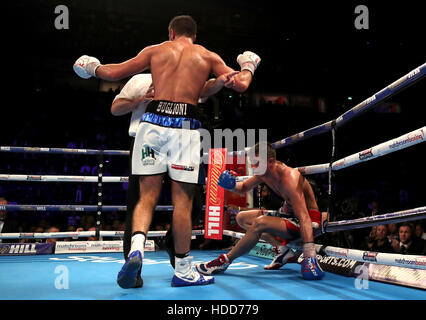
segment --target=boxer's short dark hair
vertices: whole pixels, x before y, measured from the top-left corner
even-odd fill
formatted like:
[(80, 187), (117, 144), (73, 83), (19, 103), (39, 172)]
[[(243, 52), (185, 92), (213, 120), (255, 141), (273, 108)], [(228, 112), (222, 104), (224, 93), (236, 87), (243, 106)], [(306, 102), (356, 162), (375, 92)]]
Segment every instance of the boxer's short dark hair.
[(196, 22), (191, 16), (187, 15), (182, 15), (174, 17), (171, 21), (170, 21), (168, 29), (171, 30), (172, 28), (177, 36), (184, 35), (188, 37), (195, 37), (197, 32), (197, 24)]
[(265, 141), (259, 141), (254, 147), (256, 156), (259, 156), (259, 150), (262, 146), (262, 150), (266, 144), (267, 155), (267, 159), (274, 158), (272, 159), (276, 160), (276, 151), (272, 146), (272, 144)]

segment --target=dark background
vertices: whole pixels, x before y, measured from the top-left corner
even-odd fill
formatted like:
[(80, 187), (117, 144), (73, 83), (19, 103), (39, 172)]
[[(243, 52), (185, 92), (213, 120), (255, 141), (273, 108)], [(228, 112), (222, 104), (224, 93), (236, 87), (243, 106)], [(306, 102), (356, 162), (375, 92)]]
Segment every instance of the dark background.
[[(425, 22), (422, 2), (343, 1), (337, 2), (275, 1), (138, 1), (134, 0), (48, 1), (32, 1), (2, 2), (2, 31), (3, 55), (2, 72), (3, 86), (0, 134), (0, 146), (64, 147), (129, 150), (130, 140), (127, 133), (130, 116), (115, 117), (110, 114), (110, 105), (117, 91), (102, 89), (104, 83), (97, 79), (82, 80), (73, 72), (72, 65), (78, 57), (84, 54), (95, 56), (103, 63), (121, 62), (134, 56), (146, 46), (168, 40), (167, 26), (172, 17), (179, 14), (191, 14), (198, 23), (198, 43), (219, 54), (229, 66), (238, 69), (235, 57), (247, 49), (261, 55), (262, 61), (247, 92), (240, 96), (226, 89), (218, 94), (219, 109), (209, 100), (204, 106), (207, 128), (267, 128), (269, 141), (273, 142), (335, 118), (425, 62)], [(336, 173), (336, 217), (351, 218), (369, 214), (368, 204), (375, 200), (379, 201), (382, 212), (425, 205), (424, 143)], [(396, 96), (375, 111), (370, 111), (337, 131), (337, 157), (342, 157), (378, 144), (424, 126), (425, 85), (424, 80)], [(81, 165), (87, 163), (92, 170), (96, 165), (96, 157), (77, 156), (14, 154), (0, 153), (0, 172), (15, 174), (80, 174)], [(0, 182), (0, 193), (12, 202), (31, 204), (75, 204), (76, 184)], [(331, 154), (331, 135), (325, 134), (278, 151), (278, 157), (292, 167), (328, 162)], [(120, 184), (105, 186), (105, 204), (124, 204), (125, 191)], [(121, 157), (111, 157), (105, 171), (107, 175), (128, 175), (128, 160)], [(363, 4), (369, 8), (369, 30), (357, 30), (354, 25), (356, 6)], [(54, 25), (56, 5), (66, 5), (69, 10), (69, 30), (57, 30)], [(294, 103), (256, 102), (255, 96), (289, 96)], [(96, 204), (95, 187), (83, 184), (83, 204)], [(324, 195), (327, 188), (327, 175), (311, 176), (318, 186), (317, 192)], [(340, 203), (352, 198), (356, 208), (343, 215)], [(318, 110), (319, 99), (326, 104), (325, 110)], [(161, 200), (166, 204), (170, 203), (167, 193)], [(326, 210), (327, 203), (324, 197), (322, 210)]]

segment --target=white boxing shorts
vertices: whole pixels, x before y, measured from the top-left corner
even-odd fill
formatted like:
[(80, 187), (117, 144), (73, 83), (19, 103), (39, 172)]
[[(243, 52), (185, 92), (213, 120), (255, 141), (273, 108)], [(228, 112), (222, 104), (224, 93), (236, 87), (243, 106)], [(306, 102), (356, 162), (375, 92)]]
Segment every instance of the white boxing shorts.
[(204, 184), (205, 175), (200, 168), (200, 162), (201, 136), (198, 130), (202, 125), (200, 120), (201, 116), (199, 108), (190, 104), (155, 100), (149, 103), (145, 112), (142, 117), (136, 133), (132, 156), (132, 175), (154, 175), (168, 172), (169, 177), (173, 180), (180, 182), (199, 184)]

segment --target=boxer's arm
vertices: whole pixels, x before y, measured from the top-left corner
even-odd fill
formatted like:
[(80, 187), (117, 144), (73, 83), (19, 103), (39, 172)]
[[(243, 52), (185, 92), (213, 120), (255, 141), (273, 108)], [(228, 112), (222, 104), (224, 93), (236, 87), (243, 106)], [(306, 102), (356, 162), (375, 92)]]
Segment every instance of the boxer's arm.
[(112, 115), (117, 116), (119, 116), (124, 115), (133, 111), (138, 105), (141, 100), (139, 99), (140, 98), (131, 100), (123, 98), (119, 98), (119, 99), (114, 100), (111, 106), (111, 111)]
[(140, 102), (149, 103), (147, 102), (151, 101), (154, 96), (154, 89), (152, 85), (151, 85), (145, 93), (140, 96), (133, 99), (121, 98), (116, 98), (113, 102), (111, 106), (111, 113), (115, 116), (120, 116), (134, 111), (138, 106)]
[(231, 71), (233, 72), (223, 74), (220, 76), (216, 78), (210, 79), (206, 82), (200, 94), (200, 98), (206, 98), (217, 93), (218, 92), (225, 86), (232, 86), (232, 85), (235, 81), (234, 76), (238, 74), (240, 72), (238, 71)]
[(299, 219), (300, 225), (300, 232), (303, 239), (305, 243), (312, 242), (314, 241), (313, 235), (312, 222), (310, 218), (306, 204), (305, 198), (303, 192), (302, 186), (299, 182), (296, 174), (296, 177), (292, 176), (292, 178), (285, 182), (286, 193), (289, 201), (292, 205), (295, 216)]
[(219, 80), (218, 82), (218, 78), (214, 78), (207, 80), (200, 94), (200, 98), (206, 98), (220, 91), (223, 86), (223, 83), (222, 86)]
[[(233, 77), (234, 82), (233, 86), (226, 86), (236, 91), (241, 93), (246, 91), (250, 84), (252, 80), (252, 73), (247, 70), (243, 70)], [(236, 71), (229, 67), (228, 67), (220, 56), (212, 52), (212, 72), (218, 77), (224, 74), (230, 73)]]
[(248, 179), (242, 182), (237, 182), (235, 187), (233, 190), (229, 190), (235, 193), (244, 194), (249, 191), (253, 189), (261, 183), (262, 183), (261, 179), (260, 178), (256, 176), (253, 176)]
[(142, 50), (137, 56), (126, 61), (121, 63), (115, 64), (108, 64), (100, 65), (96, 70), (96, 77), (109, 81), (117, 81), (142, 72), (150, 67), (151, 56), (155, 46), (149, 46)]

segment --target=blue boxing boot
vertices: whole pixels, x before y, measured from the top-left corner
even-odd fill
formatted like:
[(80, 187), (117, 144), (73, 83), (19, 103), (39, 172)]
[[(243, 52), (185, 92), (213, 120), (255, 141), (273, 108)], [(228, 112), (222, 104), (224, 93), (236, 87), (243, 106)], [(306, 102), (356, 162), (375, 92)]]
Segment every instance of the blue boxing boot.
[(131, 252), (122, 268), (118, 274), (117, 278), (117, 282), (120, 287), (125, 289), (142, 287), (143, 283), (141, 276), (140, 278), (140, 273), (142, 266), (143, 261), (141, 252), (138, 250)]

